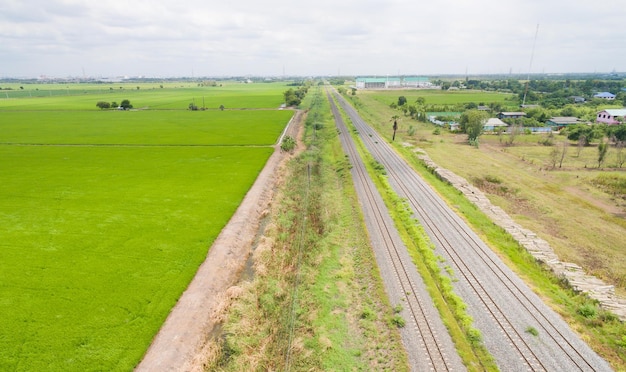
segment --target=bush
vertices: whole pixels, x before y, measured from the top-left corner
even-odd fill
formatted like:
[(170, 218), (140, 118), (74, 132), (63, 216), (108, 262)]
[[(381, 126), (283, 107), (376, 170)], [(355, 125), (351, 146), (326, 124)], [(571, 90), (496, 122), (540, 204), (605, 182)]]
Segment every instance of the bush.
[(406, 322), (401, 316), (396, 314), (391, 319), (391, 323), (399, 328), (403, 328), (406, 324)]
[(295, 139), (290, 136), (285, 136), (281, 144), (281, 150), (283, 151), (292, 153), (296, 146), (296, 142)]
[(525, 332), (530, 334), (534, 336), (538, 336), (539, 332), (538, 331), (535, 327), (529, 326), (528, 326), (525, 331)]
[(471, 328), (467, 330), (467, 336), (469, 341), (474, 345), (479, 344), (482, 340), (482, 335), (479, 330), (478, 330), (474, 328)]
[(589, 303), (587, 303), (582, 305), (578, 308), (577, 313), (588, 319), (596, 317), (597, 313), (597, 309), (596, 305)]
[(374, 319), (375, 317), (375, 313), (371, 308), (367, 307), (365, 307), (362, 311), (360, 317), (362, 319)]
[(95, 105), (101, 109), (108, 109), (112, 106), (111, 105), (109, 102), (100, 101)]

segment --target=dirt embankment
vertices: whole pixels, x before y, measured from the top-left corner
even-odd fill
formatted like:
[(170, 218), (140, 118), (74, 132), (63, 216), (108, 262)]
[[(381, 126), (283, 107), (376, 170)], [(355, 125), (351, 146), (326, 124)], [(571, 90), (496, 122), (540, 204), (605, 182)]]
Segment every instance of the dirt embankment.
[[(291, 157), (280, 150), (280, 144), (276, 144), (275, 151), (229, 222), (214, 242), (205, 261), (200, 267), (196, 275), (173, 309), (142, 360), (135, 371), (204, 371), (203, 351), (212, 331), (221, 321), (223, 314), (231, 300), (237, 295), (237, 284), (251, 251), (252, 244), (258, 232), (261, 220), (266, 214), (272, 200), (277, 178), (282, 164)], [(302, 123), (306, 115), (303, 111), (297, 110), (284, 133), (294, 138), (299, 138), (303, 127)], [(304, 146), (298, 142), (298, 152)]]

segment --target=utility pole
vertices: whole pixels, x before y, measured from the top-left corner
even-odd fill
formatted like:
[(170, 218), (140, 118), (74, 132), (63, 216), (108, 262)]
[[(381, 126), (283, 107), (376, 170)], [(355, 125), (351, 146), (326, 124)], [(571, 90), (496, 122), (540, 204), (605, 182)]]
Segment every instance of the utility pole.
[(522, 108), (525, 104), (525, 102), (527, 94), (530, 77), (530, 73), (534, 56), (534, 52), (539, 28), (539, 24), (537, 24), (536, 31), (535, 35), (531, 52), (531, 56), (529, 66), (527, 77), (526, 87), (525, 90), (522, 104)]

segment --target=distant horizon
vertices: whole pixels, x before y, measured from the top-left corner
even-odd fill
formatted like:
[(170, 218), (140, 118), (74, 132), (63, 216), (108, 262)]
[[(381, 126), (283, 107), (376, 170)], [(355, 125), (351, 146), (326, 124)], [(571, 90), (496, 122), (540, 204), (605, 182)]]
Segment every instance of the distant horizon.
[(266, 75), (244, 74), (220, 75), (199, 75), (195, 76), (187, 75), (165, 75), (161, 76), (135, 75), (127, 75), (123, 74), (115, 75), (89, 75), (83, 76), (77, 75), (55, 76), (49, 75), (27, 76), (4, 76), (0, 75), (0, 81), (15, 80), (82, 80), (86, 81), (125, 80), (155, 80), (162, 79), (166, 80), (181, 79), (187, 80), (196, 79), (215, 79), (226, 80), (236, 78), (254, 78), (277, 79), (328, 78), (373, 77), (444, 77), (501, 77), (510, 76), (516, 78), (523, 78), (527, 76), (613, 76), (626, 78), (626, 71), (614, 71), (574, 72), (536, 72), (526, 73), (522, 72), (518, 73), (467, 73), (463, 72), (453, 73), (419, 74), (414, 73), (404, 74), (352, 74), (330, 75), (321, 74), (313, 75)]

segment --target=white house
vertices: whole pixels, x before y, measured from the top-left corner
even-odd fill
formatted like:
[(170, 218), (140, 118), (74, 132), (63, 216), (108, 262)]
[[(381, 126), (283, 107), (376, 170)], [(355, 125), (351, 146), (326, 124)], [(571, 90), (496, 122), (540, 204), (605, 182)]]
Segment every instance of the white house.
[(497, 118), (489, 118), (485, 124), (483, 125), (483, 129), (486, 131), (494, 131), (498, 129), (499, 128), (506, 128), (509, 126), (501, 120)]
[(595, 98), (599, 98), (609, 100), (614, 100), (616, 97), (617, 96), (609, 92), (599, 92), (593, 96)]

